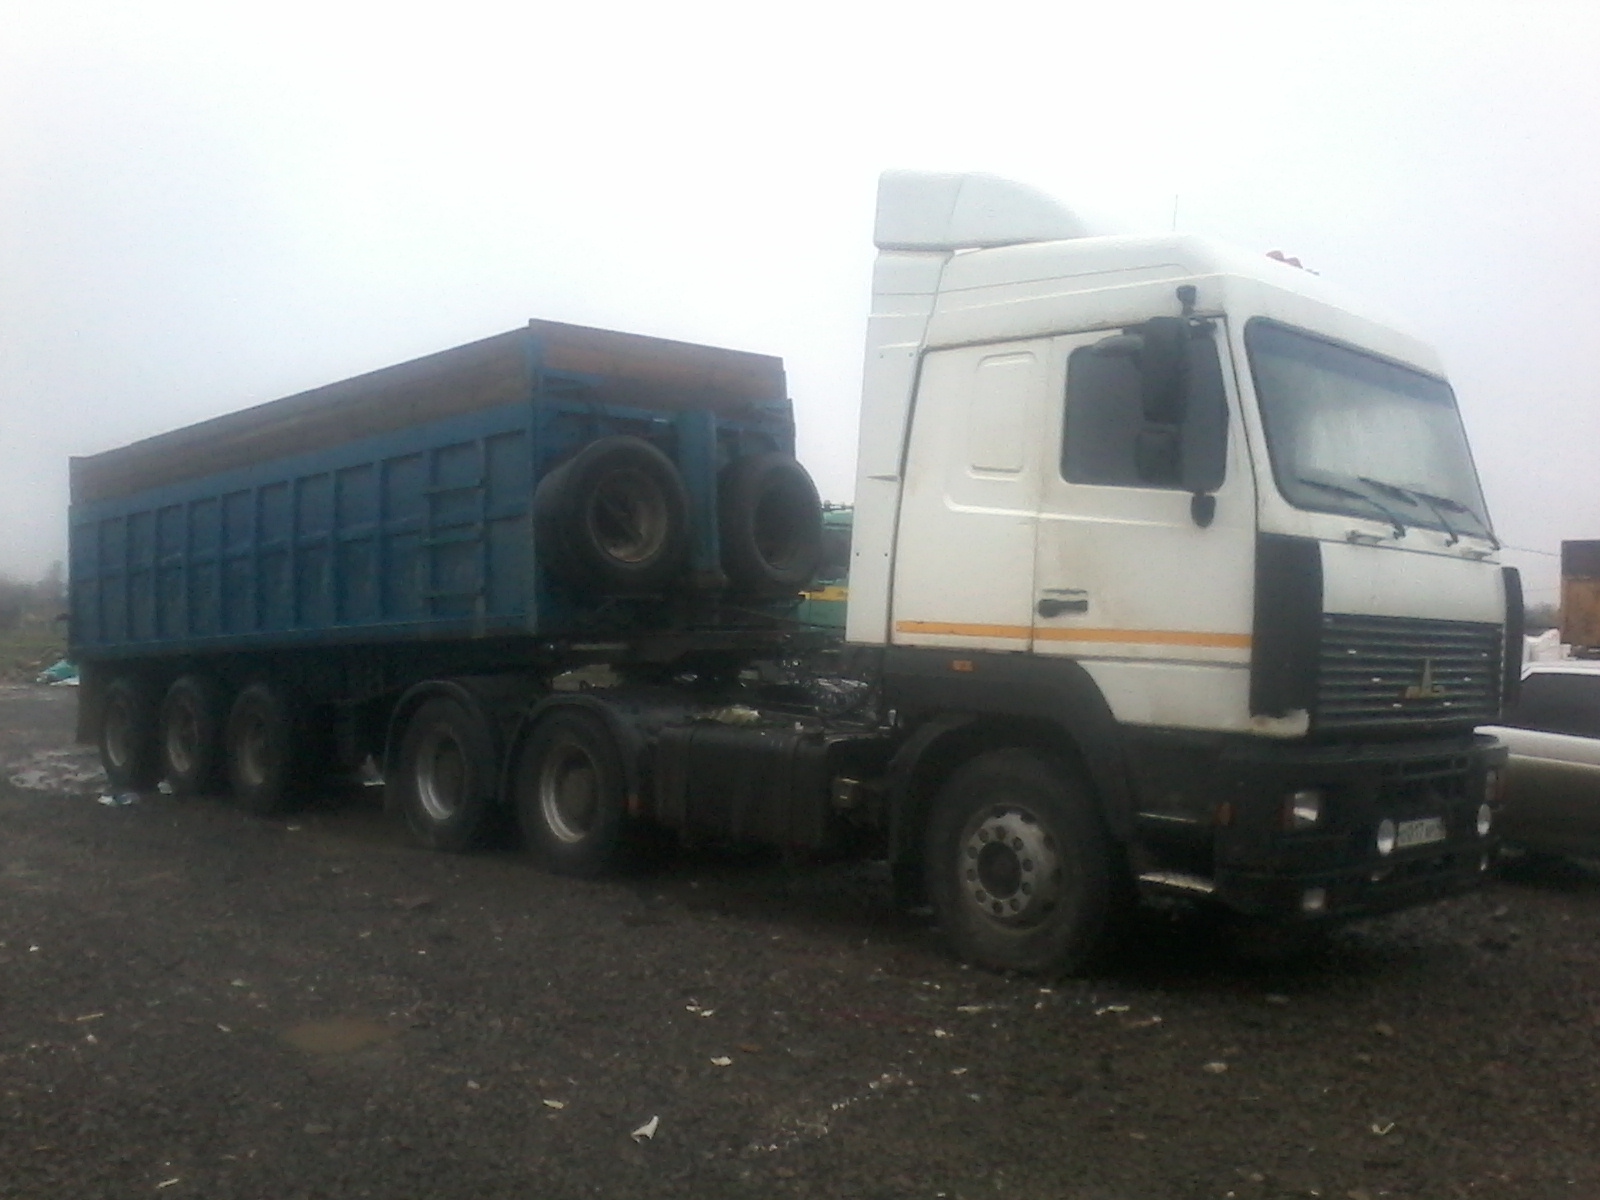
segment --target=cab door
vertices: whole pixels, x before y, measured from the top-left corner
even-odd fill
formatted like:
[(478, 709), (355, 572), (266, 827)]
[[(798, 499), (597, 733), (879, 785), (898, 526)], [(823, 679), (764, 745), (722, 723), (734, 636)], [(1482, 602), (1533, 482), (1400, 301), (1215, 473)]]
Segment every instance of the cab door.
[(1097, 332), (1054, 339), (1055, 397), (1041, 435), (1052, 447), (1050, 466), (1041, 473), (1035, 548), (1032, 645), (1035, 654), (1076, 659), (1093, 675), (1119, 721), (1141, 725), (1220, 730), (1249, 728), (1248, 688), (1254, 579), (1255, 497), (1221, 321), (1167, 319), (1160, 331), (1181, 340), (1183, 388), (1152, 401), (1150, 347), (1140, 350), (1139, 334)]
[(1040, 428), (1051, 419), (1055, 351), (1049, 338), (931, 351), (923, 358), (912, 419), (896, 540), (891, 629), (892, 644), (1026, 652), (1032, 635), (1036, 534), (1040, 490), (1053, 456), (1041, 449)]

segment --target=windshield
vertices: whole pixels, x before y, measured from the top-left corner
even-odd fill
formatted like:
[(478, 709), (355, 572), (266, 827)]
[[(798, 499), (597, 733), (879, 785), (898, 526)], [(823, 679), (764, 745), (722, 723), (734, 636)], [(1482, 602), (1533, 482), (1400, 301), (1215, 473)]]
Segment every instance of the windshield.
[(1246, 326), (1245, 338), (1274, 472), (1280, 491), (1295, 507), (1373, 517), (1402, 529), (1416, 524), (1441, 529), (1452, 535), (1491, 536), (1466, 440), (1449, 385), (1439, 379), (1257, 318)]

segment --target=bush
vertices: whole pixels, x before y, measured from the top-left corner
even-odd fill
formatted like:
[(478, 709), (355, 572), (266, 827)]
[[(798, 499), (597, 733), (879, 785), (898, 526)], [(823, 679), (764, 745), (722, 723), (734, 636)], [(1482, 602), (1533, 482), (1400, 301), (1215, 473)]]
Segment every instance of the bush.
[(0, 574), (0, 631), (12, 631), (18, 628), (26, 617), (45, 622), (52, 621), (65, 606), (65, 589), (61, 563), (53, 564), (43, 577), (34, 581), (21, 581), (5, 574)]

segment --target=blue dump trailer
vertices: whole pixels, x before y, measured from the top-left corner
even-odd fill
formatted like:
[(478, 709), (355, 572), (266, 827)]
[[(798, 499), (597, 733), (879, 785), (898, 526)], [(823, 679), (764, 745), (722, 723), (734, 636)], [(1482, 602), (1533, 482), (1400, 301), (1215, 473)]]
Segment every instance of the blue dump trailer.
[(392, 790), (429, 843), (464, 846), (481, 836), (502, 800), (505, 751), (531, 709), (562, 694), (564, 675), (600, 664), (633, 680), (725, 676), (757, 657), (785, 654), (805, 627), (795, 614), (822, 552), (821, 509), (813, 483), (793, 457), (794, 427), (781, 359), (545, 321), (527, 327), (71, 462), (71, 648), (84, 668), (80, 736), (99, 743), (113, 787), (146, 788), (164, 777), (178, 793), (230, 789), (248, 808), (281, 812), (302, 800), (331, 774), (374, 758), (410, 781)]
[[(726, 616), (682, 606), (664, 614), (661, 601), (724, 590), (717, 482), (730, 463), (794, 453), (793, 421), (780, 359), (538, 321), (528, 327), (72, 462), (71, 550), (74, 646), (91, 663), (165, 656), (504, 637), (548, 639), (686, 628), (696, 619), (724, 629)], [(590, 514), (570, 511), (580, 472), (613, 459), (621, 464)], [(740, 576), (737, 554), (730, 560), (737, 592), (767, 591), (758, 573)]]

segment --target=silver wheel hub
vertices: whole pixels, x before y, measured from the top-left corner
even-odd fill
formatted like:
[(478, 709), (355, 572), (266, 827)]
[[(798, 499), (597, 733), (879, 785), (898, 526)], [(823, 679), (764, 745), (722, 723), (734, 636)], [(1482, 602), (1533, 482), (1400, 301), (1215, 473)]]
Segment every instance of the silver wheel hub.
[(593, 492), (586, 515), (591, 537), (610, 559), (630, 565), (647, 561), (659, 552), (667, 536), (668, 515), (666, 502), (654, 480), (642, 472), (631, 468), (620, 468), (607, 474)]
[(247, 787), (256, 788), (264, 785), (268, 776), (268, 747), (269, 733), (266, 721), (258, 715), (250, 714), (238, 739), (237, 769), (241, 780)]
[(965, 903), (991, 921), (1007, 925), (1033, 924), (1055, 909), (1062, 895), (1062, 864), (1055, 835), (1030, 811), (1018, 806), (988, 808), (968, 822), (960, 844), (958, 873), (962, 897)]
[(416, 786), (419, 802), (429, 818), (437, 822), (447, 822), (460, 811), (466, 782), (466, 764), (460, 745), (447, 730), (437, 729), (430, 732), (419, 749), (416, 761)]
[(192, 710), (185, 706), (179, 708), (172, 715), (167, 729), (166, 746), (168, 760), (173, 769), (182, 775), (191, 771), (198, 755), (199, 736), (198, 719)]
[(128, 764), (131, 752), (130, 748), (131, 744), (128, 715), (122, 704), (114, 702), (108, 705), (104, 719), (105, 731), (104, 744), (106, 757), (111, 766), (120, 769)]
[(600, 779), (596, 765), (586, 750), (574, 742), (563, 741), (551, 746), (540, 768), (538, 779), (538, 799), (543, 822), (552, 835), (562, 843), (575, 844), (592, 835), (600, 815)]

